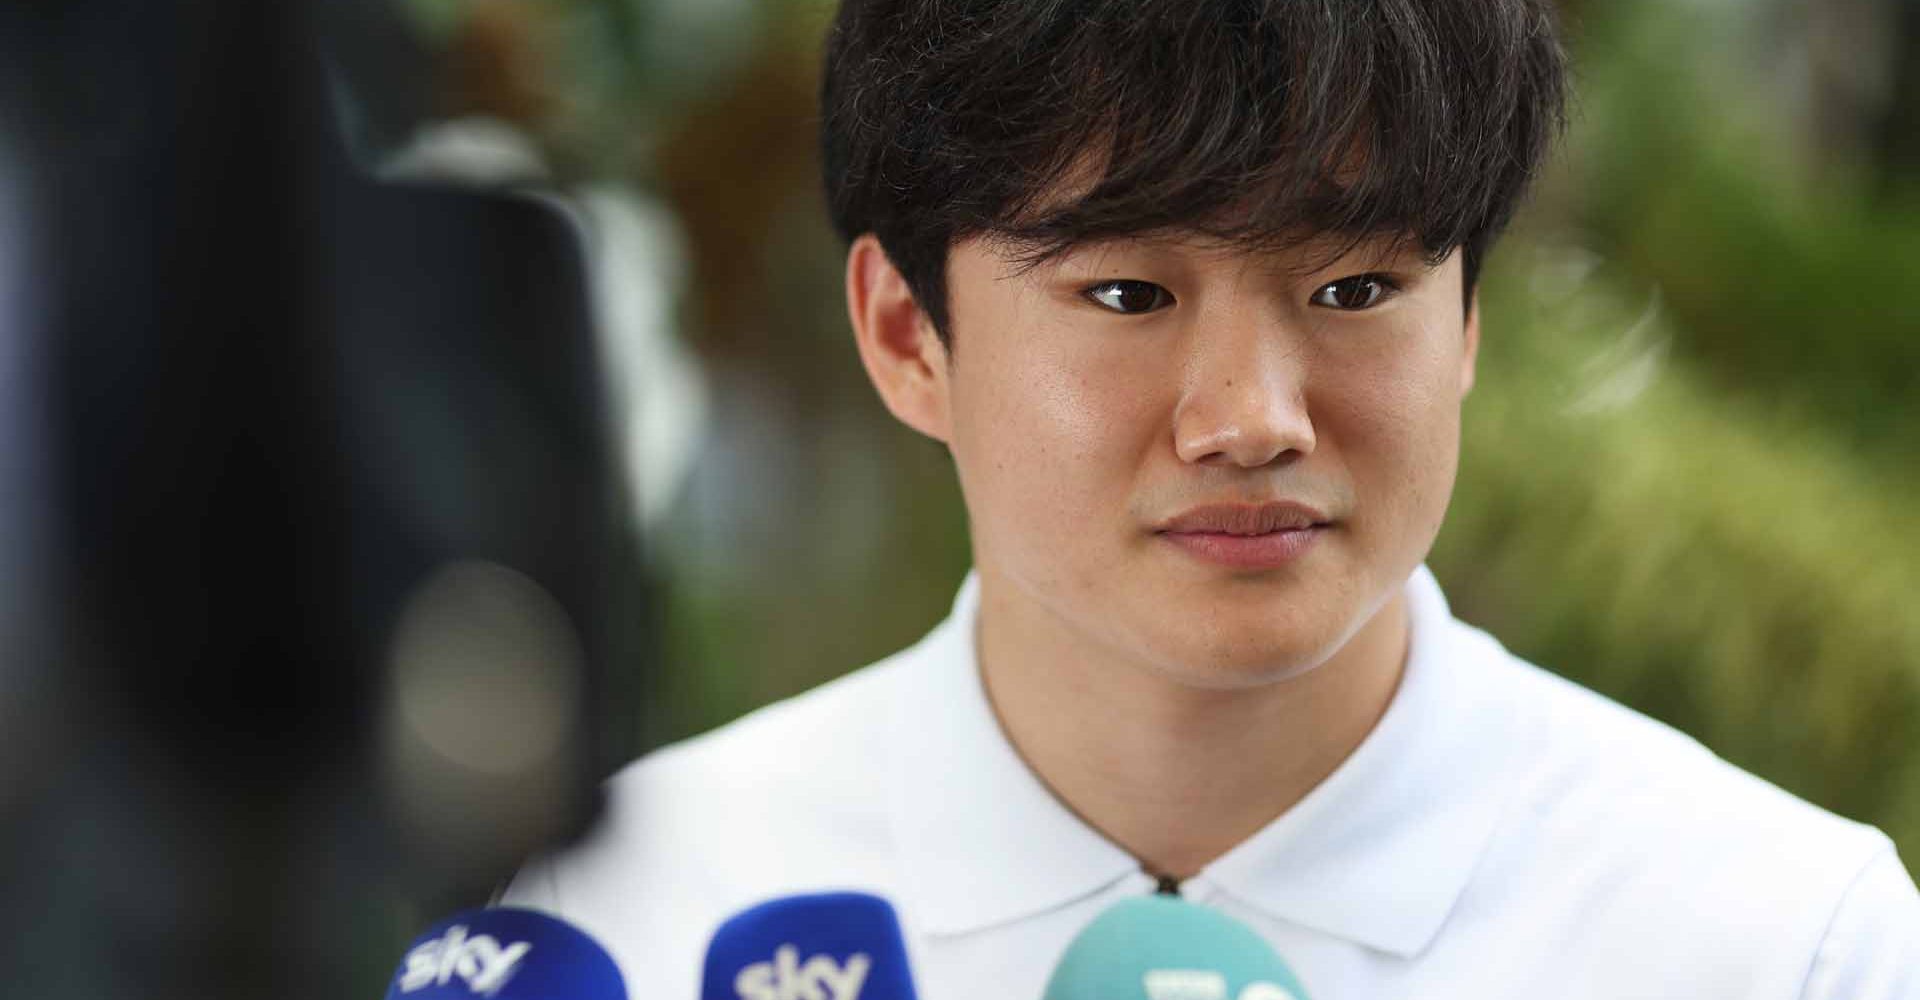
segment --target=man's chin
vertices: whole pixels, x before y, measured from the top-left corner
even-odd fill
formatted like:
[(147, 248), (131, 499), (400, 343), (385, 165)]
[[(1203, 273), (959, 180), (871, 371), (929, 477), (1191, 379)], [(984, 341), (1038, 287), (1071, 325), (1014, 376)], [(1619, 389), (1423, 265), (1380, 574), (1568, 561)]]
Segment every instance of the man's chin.
[(1161, 655), (1155, 657), (1158, 671), (1177, 684), (1199, 690), (1230, 691), (1260, 688), (1299, 679), (1329, 661), (1339, 649), (1338, 641), (1318, 641), (1296, 634), (1253, 633), (1235, 637), (1216, 634), (1162, 643)]

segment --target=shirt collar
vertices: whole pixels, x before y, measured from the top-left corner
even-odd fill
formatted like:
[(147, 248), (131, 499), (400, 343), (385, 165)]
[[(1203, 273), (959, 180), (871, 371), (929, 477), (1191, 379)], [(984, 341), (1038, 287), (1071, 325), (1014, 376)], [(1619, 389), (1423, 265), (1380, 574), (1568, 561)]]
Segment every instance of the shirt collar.
[[(1420, 952), (1439, 930), (1489, 841), (1504, 801), (1494, 769), (1504, 748), (1487, 738), (1512, 722), (1472, 661), (1485, 647), (1470, 644), (1477, 633), (1455, 623), (1435, 580), (1423, 565), (1408, 582), (1411, 645), (1401, 684), (1381, 720), (1350, 757), (1293, 808), (1189, 881), (1187, 892), (1199, 899), (1221, 892), (1263, 913), (1404, 957)], [(900, 687), (892, 718), (891, 815), (903, 866), (903, 890), (928, 932), (965, 934), (1056, 908), (1100, 892), (1140, 869), (1136, 861), (1062, 806), (1029, 770), (1004, 737), (982, 688), (974, 648), (978, 579), (969, 574), (947, 619), (904, 656), (914, 677)]]
[(1506, 755), (1520, 752), (1509, 737), (1517, 732), (1511, 701), (1486, 667), (1498, 644), (1454, 619), (1433, 575), (1422, 565), (1407, 584), (1410, 625), (1409, 653), (1398, 691), (1380, 721), (1344, 763), (1290, 810), (1206, 868), (1194, 881), (1200, 893), (1216, 889), (1274, 918), (1310, 927), (1402, 957), (1418, 955), (1440, 930), (1493, 836), (1512, 789), (1499, 770)]
[(1021, 760), (1005, 737), (987, 699), (976, 664), (974, 632), (978, 603), (978, 579), (970, 572), (948, 618), (906, 655), (913, 678), (901, 686), (893, 712), (892, 820), (904, 867), (904, 889), (924, 928), (934, 934), (961, 934), (1043, 912), (1094, 894), (1139, 869), (1136, 861), (1061, 805)]

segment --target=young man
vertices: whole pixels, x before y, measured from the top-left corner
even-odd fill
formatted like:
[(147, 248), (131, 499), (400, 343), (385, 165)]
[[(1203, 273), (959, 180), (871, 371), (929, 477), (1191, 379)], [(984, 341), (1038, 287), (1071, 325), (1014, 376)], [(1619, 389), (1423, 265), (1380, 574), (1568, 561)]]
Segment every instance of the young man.
[(1167, 889), (1245, 921), (1273, 944), (1316, 997), (1920, 997), (1920, 898), (1884, 835), (1813, 808), (1727, 765), (1687, 738), (1518, 660), (1452, 615), (1423, 561), (1440, 526), (1455, 478), (1461, 404), (1475, 377), (1477, 271), (1558, 127), (1563, 67), (1545, 0), (845, 0), (828, 45), (823, 111), (827, 183), (834, 220), (850, 243), (845, 290), (862, 361), (891, 412), (952, 451), (969, 516), (975, 565), (948, 619), (913, 649), (641, 762), (614, 779), (606, 827), (579, 851), (526, 869), (506, 897), (578, 920), (659, 996), (691, 995), (708, 935), (731, 912), (783, 893), (854, 887), (884, 894), (900, 909), (923, 997), (1035, 997), (1071, 937), (1117, 899)]

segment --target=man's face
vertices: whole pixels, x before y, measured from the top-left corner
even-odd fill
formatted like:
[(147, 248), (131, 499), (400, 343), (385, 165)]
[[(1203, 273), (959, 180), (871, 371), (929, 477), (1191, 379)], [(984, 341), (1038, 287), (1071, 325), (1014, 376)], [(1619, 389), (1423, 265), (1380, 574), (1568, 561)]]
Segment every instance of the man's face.
[(1095, 643), (1189, 685), (1230, 689), (1294, 676), (1325, 661), (1381, 609), (1427, 553), (1444, 517), (1456, 470), (1461, 400), (1471, 385), (1478, 326), (1463, 310), (1459, 254), (1430, 269), (1414, 249), (1389, 257), (1367, 246), (1305, 274), (1303, 262), (1325, 260), (1323, 247), (1273, 257), (1235, 253), (1189, 241), (1125, 240), (1082, 248), (1025, 272), (984, 239), (955, 245), (947, 269), (953, 351), (945, 360), (939, 424), (956, 461), (981, 574), (1050, 627)]

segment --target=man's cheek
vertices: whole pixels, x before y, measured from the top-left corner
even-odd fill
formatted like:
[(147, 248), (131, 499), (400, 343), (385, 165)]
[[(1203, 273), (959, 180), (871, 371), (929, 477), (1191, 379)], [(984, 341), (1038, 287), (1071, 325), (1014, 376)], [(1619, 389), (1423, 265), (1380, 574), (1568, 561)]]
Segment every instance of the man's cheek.
[(1006, 373), (1000, 381), (1010, 399), (1015, 399), (1038, 437), (1081, 445), (1099, 434), (1099, 429), (1110, 420), (1114, 396), (1123, 395), (1127, 388), (1122, 373), (1116, 373), (1104, 358), (1079, 356), (1067, 349), (1039, 349), (1030, 354), (1027, 366)]
[(1459, 407), (1456, 384), (1438, 375), (1433, 367), (1386, 368), (1367, 378), (1352, 381), (1347, 391), (1338, 395), (1336, 404), (1343, 423), (1353, 429), (1375, 453), (1400, 456), (1412, 453), (1412, 461), (1419, 461), (1419, 453), (1457, 434)]
[(1051, 484), (1063, 487), (1096, 472), (1101, 466), (1111, 461), (1128, 416), (1116, 406), (1112, 393), (1103, 392), (1089, 379), (1044, 370), (1034, 372), (1029, 378), (1010, 381), (997, 420), (1001, 423), (996, 433), (1022, 468), (1014, 472), (1044, 480), (1031, 486)]

